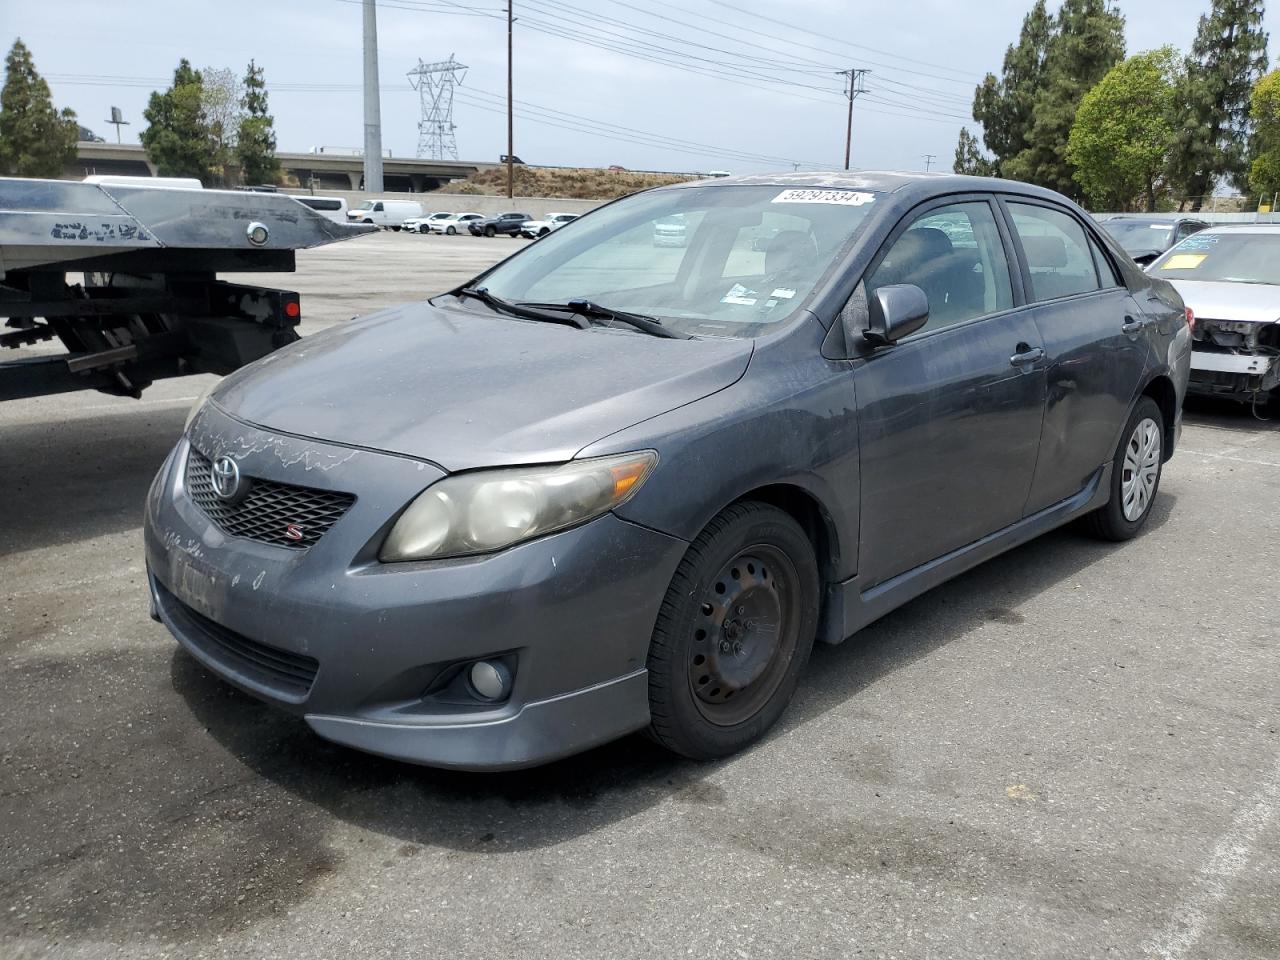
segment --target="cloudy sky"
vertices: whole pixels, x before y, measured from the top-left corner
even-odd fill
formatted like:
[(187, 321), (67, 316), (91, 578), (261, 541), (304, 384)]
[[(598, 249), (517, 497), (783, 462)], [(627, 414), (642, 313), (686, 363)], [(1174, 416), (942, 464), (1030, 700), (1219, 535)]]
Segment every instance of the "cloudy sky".
[[(868, 67), (867, 94), (855, 106), (853, 164), (865, 168), (923, 169), (925, 153), (949, 167), (975, 84), (987, 70), (997, 70), (1005, 48), (1015, 37), (1030, 0), (855, 2), (837, 0), (516, 0), (516, 151), (526, 162), (686, 171), (776, 169), (794, 163), (835, 168), (843, 163), (845, 108), (837, 69)], [(133, 122), (123, 135), (136, 143), (148, 92), (168, 80), (178, 60), (241, 71), (251, 57), (265, 68), (281, 150), (306, 150), (316, 145), (359, 146), (362, 142), (360, 0), (109, 0), (0, 0), (0, 42), (20, 35), (33, 51), (37, 67), (49, 80), (57, 105), (75, 108), (83, 123), (110, 140), (116, 133), (104, 122), (114, 104)], [(399, 157), (416, 154), (418, 100), (405, 75), (419, 61), (455, 57), (469, 67), (454, 106), (459, 157), (494, 161), (505, 148), (506, 22), (504, 0), (379, 0), (379, 41), (384, 146)], [(1130, 53), (1166, 44), (1187, 48), (1208, 0), (1122, 0)], [(1280, 15), (1268, 13), (1274, 54), (1280, 54)]]

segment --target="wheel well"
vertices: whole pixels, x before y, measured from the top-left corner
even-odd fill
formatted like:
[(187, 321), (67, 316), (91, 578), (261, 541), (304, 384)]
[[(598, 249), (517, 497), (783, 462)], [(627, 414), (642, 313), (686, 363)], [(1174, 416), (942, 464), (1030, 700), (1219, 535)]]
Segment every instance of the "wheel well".
[(783, 510), (795, 519), (805, 532), (813, 547), (819, 570), (824, 581), (829, 582), (834, 579), (839, 559), (839, 542), (832, 520), (818, 500), (806, 490), (790, 484), (775, 484), (758, 488), (745, 494), (736, 502), (751, 501), (764, 502)]
[(1172, 382), (1167, 376), (1157, 376), (1144, 388), (1143, 395), (1153, 399), (1161, 411), (1164, 429), (1164, 458), (1166, 462), (1172, 455), (1175, 438), (1177, 411), (1177, 396)]

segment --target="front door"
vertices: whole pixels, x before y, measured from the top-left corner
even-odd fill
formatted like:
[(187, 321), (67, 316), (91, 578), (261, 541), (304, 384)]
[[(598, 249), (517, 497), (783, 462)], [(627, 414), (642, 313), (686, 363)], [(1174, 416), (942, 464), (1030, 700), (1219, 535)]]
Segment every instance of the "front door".
[(866, 293), (888, 284), (914, 283), (930, 297), (930, 320), (920, 332), (855, 363), (854, 372), (861, 440), (861, 539), (859, 573), (865, 590), (1020, 520), (1035, 468), (1045, 394), (1044, 349), (1032, 312), (1015, 300), (1007, 238), (999, 228), (994, 200), (977, 198), (931, 206), (909, 218), (894, 234), (867, 276)]
[(1028, 299), (1035, 302), (1034, 315), (1046, 353), (1047, 395), (1039, 459), (1025, 511), (1033, 513), (1077, 494), (1113, 455), (1148, 359), (1148, 339), (1143, 325), (1147, 312), (1134, 303), (1105, 254), (1083, 224), (1066, 209), (1022, 201), (1005, 203), (1027, 269)]

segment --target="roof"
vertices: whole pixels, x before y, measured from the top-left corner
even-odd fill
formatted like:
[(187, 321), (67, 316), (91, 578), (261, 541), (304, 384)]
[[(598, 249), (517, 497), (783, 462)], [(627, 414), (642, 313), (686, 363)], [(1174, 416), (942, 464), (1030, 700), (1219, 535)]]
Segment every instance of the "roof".
[(1211, 224), (1203, 233), (1225, 231), (1236, 233), (1261, 234), (1280, 234), (1280, 221), (1271, 223), (1221, 223)]
[(872, 192), (914, 194), (918, 196), (967, 192), (1007, 192), (1062, 201), (1063, 197), (1053, 191), (1026, 183), (994, 178), (941, 173), (890, 171), (858, 171), (778, 172), (685, 182), (657, 189), (676, 189), (742, 186), (774, 186), (798, 188), (862, 190)]
[(1116, 214), (1106, 218), (1105, 222), (1120, 220), (1132, 222), (1141, 222), (1163, 224), (1173, 224), (1181, 221), (1188, 220), (1199, 222), (1207, 222), (1191, 213), (1186, 215), (1175, 213), (1169, 214)]

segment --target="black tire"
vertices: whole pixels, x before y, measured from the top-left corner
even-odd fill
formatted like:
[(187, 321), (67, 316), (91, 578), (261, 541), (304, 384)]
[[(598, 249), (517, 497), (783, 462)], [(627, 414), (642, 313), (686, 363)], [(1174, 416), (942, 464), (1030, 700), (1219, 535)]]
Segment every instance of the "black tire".
[(544, 227), (539, 232), (538, 236), (543, 237), (549, 234), (550, 230)]
[[(1120, 542), (1133, 538), (1146, 523), (1157, 496), (1162, 473), (1166, 427), (1160, 408), (1151, 397), (1143, 396), (1135, 405), (1121, 434), (1121, 438), (1112, 463), (1110, 499), (1107, 505), (1085, 516), (1083, 522), (1084, 528), (1090, 535), (1107, 541)], [(1126, 457), (1131, 451), (1131, 443), (1141, 445), (1137, 431), (1148, 421), (1154, 422), (1159, 447), (1155, 454), (1154, 481), (1136, 513), (1126, 517), (1125, 487), (1132, 472), (1126, 465)], [(1132, 452), (1141, 454), (1141, 448)]]
[(484, 229), (484, 235), (489, 238), (492, 238), (496, 236), (496, 231), (493, 226), (489, 226)]
[(429, 228), (425, 225), (419, 225), (418, 231), (420, 234), (425, 235), (429, 233)]
[(676, 572), (660, 609), (648, 656), (650, 736), (671, 751), (692, 759), (710, 759), (735, 753), (761, 737), (777, 721), (790, 701), (813, 646), (819, 608), (819, 571), (812, 547), (802, 528), (790, 515), (766, 503), (744, 502), (730, 506), (714, 518), (689, 547)]
[(457, 232), (455, 227), (451, 225), (446, 228), (446, 234), (452, 236), (456, 235)]

